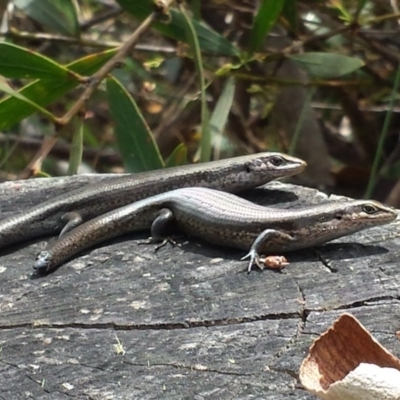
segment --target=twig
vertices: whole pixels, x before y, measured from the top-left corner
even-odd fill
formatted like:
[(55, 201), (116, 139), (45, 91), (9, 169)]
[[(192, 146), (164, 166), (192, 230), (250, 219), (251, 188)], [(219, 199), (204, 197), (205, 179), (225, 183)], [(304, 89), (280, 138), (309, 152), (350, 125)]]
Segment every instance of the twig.
[[(342, 105), (336, 104), (332, 104), (320, 102), (312, 102), (311, 105), (313, 108), (320, 109), (337, 110), (341, 110), (343, 109)], [(358, 107), (360, 111), (375, 112), (385, 112), (389, 110), (389, 107), (386, 105), (371, 106), (367, 106), (359, 105)], [(400, 113), (400, 107), (393, 107), (392, 112), (396, 113)]]
[(35, 175), (40, 171), (42, 162), (47, 156), (57, 141), (57, 135), (54, 134), (46, 137), (40, 149), (24, 170), (19, 174), (18, 173), (17, 179), (25, 179), (30, 176)]
[(395, 19), (399, 19), (400, 17), (400, 13), (398, 12), (397, 12), (393, 14), (387, 14), (377, 17), (370, 19), (366, 21), (366, 25), (371, 25), (376, 24), (389, 20)]
[(82, 31), (86, 30), (92, 27), (93, 26), (108, 20), (114, 18), (123, 13), (123, 10), (118, 6), (110, 10), (108, 10), (80, 24), (80, 27)]
[(373, 80), (322, 80), (314, 79), (307, 82), (297, 80), (293, 79), (283, 79), (275, 77), (263, 76), (258, 76), (246, 73), (231, 71), (229, 76), (234, 76), (235, 78), (247, 81), (256, 82), (263, 84), (276, 84), (282, 86), (294, 86), (294, 85), (307, 87), (312, 86), (332, 87), (365, 86), (369, 86), (373, 85)]
[[(0, 37), (7, 37), (20, 40), (39, 41), (73, 44), (88, 47), (106, 49), (118, 47), (122, 45), (122, 43), (118, 41), (108, 40), (96, 40), (85, 37), (76, 37), (53, 34), (45, 33), (36, 33), (21, 31), (11, 27), (7, 33), (0, 33)], [(156, 52), (170, 54), (175, 54), (177, 51), (176, 47), (172, 46), (160, 46), (143, 43), (135, 45), (135, 50), (147, 52)]]
[(137, 42), (140, 36), (147, 31), (153, 21), (154, 21), (158, 13), (154, 12), (147, 17), (131, 36), (115, 55), (89, 79), (89, 83), (86, 88), (76, 102), (66, 114), (58, 120), (58, 124), (62, 126), (68, 124), (71, 120), (82, 108), (104, 78), (119, 64), (120, 64), (131, 49)]

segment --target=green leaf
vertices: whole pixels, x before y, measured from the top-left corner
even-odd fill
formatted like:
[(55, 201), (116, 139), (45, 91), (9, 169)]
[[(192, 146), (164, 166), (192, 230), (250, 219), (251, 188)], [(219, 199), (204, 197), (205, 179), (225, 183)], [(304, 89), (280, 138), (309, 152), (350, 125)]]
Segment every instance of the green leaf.
[(311, 75), (316, 78), (325, 79), (335, 78), (352, 72), (360, 68), (364, 65), (364, 62), (360, 59), (337, 54), (318, 52), (309, 52), (307, 53), (287, 56), (294, 61)]
[[(229, 77), (226, 82), (211, 117), (210, 123), (212, 135), (214, 139), (214, 146), (216, 151), (220, 151), (221, 147), (222, 140), (224, 128), (227, 122), (229, 114), (233, 101), (235, 89), (235, 81), (233, 77)], [(218, 159), (220, 157), (214, 157)]]
[(79, 24), (74, 2), (70, 0), (14, 0), (15, 5), (26, 13), (29, 17), (61, 34), (79, 36)]
[(58, 79), (74, 79), (73, 75), (63, 66), (56, 63), (48, 58), (23, 47), (8, 43), (2, 42), (0, 45), (0, 74), (8, 78)]
[(308, 92), (302, 108), (301, 112), (297, 121), (296, 127), (292, 137), (288, 151), (288, 155), (294, 155), (296, 150), (297, 145), (304, 122), (306, 118), (309, 113), (311, 101), (315, 94), (317, 88), (315, 85), (314, 87), (308, 88)]
[(211, 132), (210, 127), (209, 112), (207, 104), (205, 78), (204, 71), (199, 43), (197, 35), (193, 25), (193, 21), (188, 16), (183, 5), (182, 4), (181, 8), (184, 19), (186, 23), (186, 34), (187, 40), (191, 47), (194, 53), (194, 60), (200, 85), (201, 95), (201, 156), (200, 158), (202, 162), (206, 162), (210, 160), (211, 156), (211, 150), (212, 146), (211, 139)]
[(250, 35), (248, 50), (250, 54), (258, 50), (263, 43), (266, 37), (274, 25), (282, 10), (283, 5), (285, 0), (262, 0), (260, 7), (256, 16), (255, 17)]
[(53, 115), (49, 112), (30, 100), (24, 96), (19, 92), (13, 89), (7, 82), (4, 78), (0, 77), (0, 92), (3, 92), (9, 95), (18, 100), (23, 102), (27, 105), (32, 107), (36, 110), (41, 112), (46, 115), (51, 119), (53, 118)]
[(392, 88), (392, 99), (389, 103), (387, 112), (386, 113), (382, 128), (381, 133), (378, 141), (373, 163), (368, 182), (367, 188), (364, 194), (364, 198), (371, 198), (372, 193), (377, 182), (378, 174), (379, 170), (379, 166), (381, 162), (384, 158), (384, 145), (386, 142), (387, 135), (390, 129), (395, 103), (395, 95), (399, 92), (400, 82), (400, 63), (397, 68), (394, 84)]
[[(78, 85), (78, 81), (67, 79), (62, 80), (38, 80), (22, 88), (19, 93), (37, 105), (44, 107), (63, 96)], [(35, 107), (15, 97), (8, 97), (0, 101), (0, 131), (8, 129), (23, 119), (37, 111)], [(96, 71), (115, 54), (115, 50), (110, 50), (105, 52), (93, 54), (80, 59), (66, 66), (76, 73), (83, 75), (91, 75)]]
[(110, 112), (115, 124), (115, 131), (122, 158), (127, 171), (132, 172), (138, 172), (163, 168), (164, 164), (153, 136), (148, 126), (135, 101), (119, 81), (113, 77), (107, 79), (107, 92)]
[[(191, 20), (197, 35), (201, 50), (205, 52), (220, 55), (231, 56), (235, 56), (239, 55), (239, 49), (228, 40), (208, 27), (195, 20)], [(171, 21), (167, 24), (159, 23), (154, 23), (153, 26), (162, 34), (179, 41), (185, 41), (185, 21), (182, 13), (174, 9), (170, 10)], [(123, 9), (127, 11), (139, 20), (144, 20), (150, 13), (154, 11), (154, 5), (153, 1), (145, 0), (117, 0)]]
[(168, 167), (178, 166), (187, 164), (187, 147), (182, 143), (181, 142), (174, 150), (168, 158), (165, 163), (165, 166)]
[(282, 12), (281, 14), (288, 22), (290, 26), (292, 32), (297, 35), (298, 33), (298, 24), (299, 26), (298, 20), (297, 1), (298, 0), (285, 0), (283, 6)]
[(399, 179), (400, 177), (400, 162), (398, 162), (391, 165), (385, 165), (381, 170), (379, 175), (384, 178), (387, 179)]
[(358, 17), (366, 5), (367, 4), (367, 0), (358, 0), (357, 4), (356, 15)]
[(68, 171), (68, 175), (72, 175), (77, 174), (80, 165), (82, 161), (83, 149), (83, 129), (84, 125), (83, 122), (83, 118), (78, 118), (78, 126), (73, 136), (71, 148), (70, 153)]
[(29, 99), (28, 99), (17, 91), (13, 89), (3, 77), (0, 77), (0, 92), (3, 92), (11, 96), (14, 96), (20, 100), (25, 102), (29, 102)]

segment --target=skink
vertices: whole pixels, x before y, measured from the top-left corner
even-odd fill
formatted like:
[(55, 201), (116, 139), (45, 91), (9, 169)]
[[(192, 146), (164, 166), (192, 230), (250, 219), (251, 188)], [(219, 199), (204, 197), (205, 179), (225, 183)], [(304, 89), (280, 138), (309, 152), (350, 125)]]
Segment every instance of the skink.
[(178, 227), (190, 235), (203, 239), (214, 244), (247, 250), (249, 259), (248, 270), (255, 263), (260, 267), (259, 256), (260, 252), (273, 253), (284, 252), (316, 246), (326, 242), (364, 229), (393, 221), (397, 215), (396, 211), (375, 201), (361, 200), (329, 202), (305, 208), (289, 210), (260, 206), (231, 194), (205, 188), (196, 187), (179, 189), (154, 196), (123, 207), (96, 218), (80, 226), (58, 239), (46, 250), (40, 253), (33, 267), (40, 272), (47, 272), (55, 268), (76, 254), (105, 240), (113, 238), (128, 232), (136, 231), (152, 227), (152, 234), (157, 237), (165, 224), (174, 219)]
[(197, 186), (214, 188), (225, 191), (238, 192), (265, 184), (271, 180), (299, 173), (305, 168), (306, 163), (300, 159), (283, 154), (267, 152), (205, 163), (128, 175), (123, 177), (109, 180), (104, 183), (89, 186), (72, 191), (44, 202), (22, 213), (8, 217), (0, 221), (0, 248), (9, 245), (37, 237), (59, 233), (63, 234), (77, 226), (81, 223), (101, 214), (141, 199), (182, 187)]

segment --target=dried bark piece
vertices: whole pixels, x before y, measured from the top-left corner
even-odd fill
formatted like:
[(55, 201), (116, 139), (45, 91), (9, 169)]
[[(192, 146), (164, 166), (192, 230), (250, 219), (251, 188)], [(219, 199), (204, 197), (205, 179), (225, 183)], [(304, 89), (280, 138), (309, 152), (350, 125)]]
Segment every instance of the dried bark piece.
[[(341, 399), (345, 400), (368, 399), (400, 399), (400, 360), (385, 349), (359, 322), (353, 315), (347, 313), (340, 316), (329, 329), (316, 340), (311, 347), (309, 354), (303, 362), (300, 368), (300, 381), (307, 390), (325, 400)], [(373, 364), (367, 366), (363, 364)]]
[(284, 256), (268, 256), (260, 259), (260, 262), (264, 264), (264, 266), (268, 268), (268, 269), (281, 270), (285, 268), (285, 267), (290, 264)]

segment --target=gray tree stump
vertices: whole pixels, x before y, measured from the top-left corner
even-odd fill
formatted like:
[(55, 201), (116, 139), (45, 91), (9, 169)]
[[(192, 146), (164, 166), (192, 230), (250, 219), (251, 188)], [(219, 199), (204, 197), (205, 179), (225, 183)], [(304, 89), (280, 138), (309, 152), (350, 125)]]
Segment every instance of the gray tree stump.
[[(353, 313), (388, 350), (399, 356), (400, 346), (394, 333), (400, 329), (400, 311), (399, 224), (395, 222), (386, 226), (370, 229), (315, 249), (288, 254), (289, 266), (281, 273), (266, 270), (245, 274), (246, 262), (239, 261), (243, 252), (214, 247), (194, 239), (180, 240), (181, 245), (172, 248), (167, 246), (155, 253), (153, 245), (138, 245), (147, 234), (126, 236), (85, 253), (64, 265), (51, 275), (32, 280), (32, 265), (37, 253), (45, 247), (47, 238), (2, 250), (0, 254), (0, 399), (161, 399), (314, 399), (298, 382), (299, 367), (313, 340), (343, 312)], [(22, 212), (33, 205), (78, 186), (109, 178), (102, 176), (41, 179), (0, 185), (1, 218), (15, 212)], [(277, 204), (281, 207), (294, 207), (326, 201), (326, 196), (314, 190), (277, 183), (272, 183), (249, 194), (250, 198), (262, 204)]]

